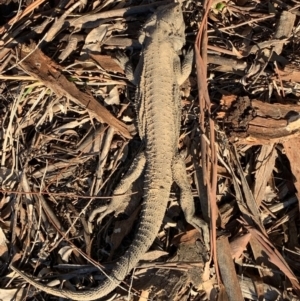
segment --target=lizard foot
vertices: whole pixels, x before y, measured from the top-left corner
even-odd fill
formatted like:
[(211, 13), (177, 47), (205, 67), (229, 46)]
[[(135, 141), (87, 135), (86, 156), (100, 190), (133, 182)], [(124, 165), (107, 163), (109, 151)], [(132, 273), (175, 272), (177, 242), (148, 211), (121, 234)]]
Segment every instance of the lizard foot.
[(121, 213), (126, 209), (124, 207), (129, 204), (131, 197), (131, 191), (133, 183), (139, 178), (143, 172), (146, 160), (145, 157), (144, 152), (140, 152), (136, 157), (133, 162), (131, 166), (126, 174), (121, 180), (117, 187), (114, 191), (113, 196), (110, 203), (98, 207), (92, 211), (89, 217), (88, 222), (88, 226), (90, 231), (93, 229), (92, 224), (96, 216), (99, 214), (101, 215), (97, 218), (97, 223), (99, 224), (102, 222), (103, 218), (112, 213), (116, 216)]
[(178, 83), (180, 85), (182, 85), (189, 76), (191, 72), (194, 54), (193, 48), (189, 48), (184, 54), (184, 58), (182, 63), (181, 66), (181, 70), (178, 75), (177, 73)]
[(178, 186), (180, 190), (180, 199), (179, 201), (187, 222), (193, 226), (199, 231), (202, 231), (204, 241), (205, 245), (208, 250), (210, 249), (209, 240), (210, 235), (209, 234), (209, 230), (208, 226), (206, 222), (195, 215), (195, 207), (193, 198), (187, 178), (186, 173), (186, 168), (183, 160), (178, 154), (173, 162), (172, 171), (174, 180)]
[(125, 72), (125, 74), (127, 78), (130, 82), (135, 83), (134, 75), (133, 70), (132, 64), (131, 63), (129, 59), (125, 54), (126, 53), (120, 52), (122, 51), (117, 51), (116, 54), (116, 58), (115, 60), (119, 65)]

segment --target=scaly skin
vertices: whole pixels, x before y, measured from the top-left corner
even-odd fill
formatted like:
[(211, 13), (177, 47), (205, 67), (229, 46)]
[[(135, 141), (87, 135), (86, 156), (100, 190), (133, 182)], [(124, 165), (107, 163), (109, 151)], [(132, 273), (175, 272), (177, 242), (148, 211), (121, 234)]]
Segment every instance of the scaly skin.
[[(171, 4), (158, 10), (146, 23), (143, 29), (144, 33), (142, 36), (144, 48), (135, 77), (138, 82), (137, 93), (137, 106), (139, 133), (145, 144), (144, 156), (146, 160), (145, 173), (144, 201), (141, 212), (139, 229), (131, 245), (112, 270), (108, 278), (97, 287), (84, 291), (72, 291), (50, 287), (37, 282), (22, 272), (11, 266), (11, 268), (33, 286), (49, 294), (76, 300), (94, 300), (105, 296), (114, 290), (126, 276), (137, 264), (141, 257), (145, 254), (152, 244), (160, 228), (166, 209), (173, 180), (182, 182), (178, 184), (181, 189), (183, 201), (182, 205), (188, 221), (196, 227), (204, 229), (205, 235), (207, 230), (200, 220), (199, 224), (192, 223), (194, 211), (189, 208), (193, 200), (185, 174), (185, 167), (178, 155), (177, 146), (179, 135), (181, 109), (179, 87), (189, 74), (190, 68), (182, 67), (178, 55), (185, 42), (184, 32), (185, 28), (181, 9), (179, 5)], [(114, 204), (108, 212), (115, 211)]]

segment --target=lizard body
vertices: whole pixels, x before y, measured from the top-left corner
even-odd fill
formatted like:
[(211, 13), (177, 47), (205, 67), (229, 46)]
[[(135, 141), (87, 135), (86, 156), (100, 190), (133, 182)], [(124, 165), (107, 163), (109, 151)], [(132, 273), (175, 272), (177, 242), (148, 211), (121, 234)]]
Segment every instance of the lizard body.
[[(138, 156), (136, 164), (140, 171), (134, 176), (130, 175), (131, 181), (139, 177), (143, 168), (145, 177), (144, 190), (144, 199), (141, 212), (139, 228), (133, 241), (129, 248), (116, 264), (107, 278), (97, 287), (82, 291), (72, 291), (58, 288), (50, 287), (35, 281), (24, 273), (12, 267), (19, 275), (32, 285), (46, 293), (75, 300), (94, 300), (105, 296), (115, 289), (131, 270), (136, 266), (138, 262), (151, 246), (159, 231), (167, 206), (172, 183), (176, 182), (181, 191), (180, 202), (188, 222), (198, 229), (203, 231), (205, 242), (208, 243), (208, 229), (206, 224), (194, 215), (194, 207), (193, 200), (186, 174), (185, 165), (177, 150), (180, 126), (181, 108), (180, 92), (179, 87), (188, 76), (191, 70), (192, 54), (188, 55), (187, 62), (181, 64), (178, 53), (185, 44), (185, 27), (181, 7), (177, 4), (170, 4), (159, 9), (148, 19), (143, 28), (143, 35), (141, 35), (143, 50), (135, 75), (135, 80), (138, 84), (136, 97), (139, 134), (145, 145), (145, 151)], [(117, 198), (113, 198), (110, 208), (103, 212), (103, 216), (117, 210)]]

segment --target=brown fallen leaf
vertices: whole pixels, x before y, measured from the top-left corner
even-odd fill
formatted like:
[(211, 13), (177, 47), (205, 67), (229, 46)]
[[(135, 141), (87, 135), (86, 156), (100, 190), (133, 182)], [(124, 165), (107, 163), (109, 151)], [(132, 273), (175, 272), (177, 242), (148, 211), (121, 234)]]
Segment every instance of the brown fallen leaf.
[(112, 59), (111, 56), (105, 55), (101, 55), (90, 53), (89, 56), (105, 70), (111, 72), (117, 72), (123, 74), (124, 74), (124, 70), (121, 68), (119, 64)]
[(251, 237), (251, 234), (249, 233), (243, 235), (233, 239), (230, 243), (231, 253), (233, 259), (238, 259), (243, 253)]
[(173, 244), (177, 246), (178, 245), (182, 243), (189, 244), (193, 244), (197, 241), (195, 240), (201, 239), (201, 235), (198, 230), (194, 229), (193, 229), (183, 233), (181, 233), (173, 238), (172, 243)]

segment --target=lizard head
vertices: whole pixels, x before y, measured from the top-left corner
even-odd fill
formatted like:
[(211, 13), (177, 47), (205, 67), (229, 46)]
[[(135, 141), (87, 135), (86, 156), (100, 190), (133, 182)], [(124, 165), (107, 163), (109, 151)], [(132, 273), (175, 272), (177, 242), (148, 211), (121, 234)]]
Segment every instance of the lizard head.
[(171, 43), (174, 50), (177, 51), (181, 50), (181, 49), (185, 43), (185, 25), (183, 17), (182, 9), (178, 3), (174, 3), (157, 8), (159, 9), (147, 20), (143, 28), (143, 31), (139, 39), (142, 44), (145, 37), (150, 37), (156, 34), (161, 35), (164, 40), (168, 40)]

